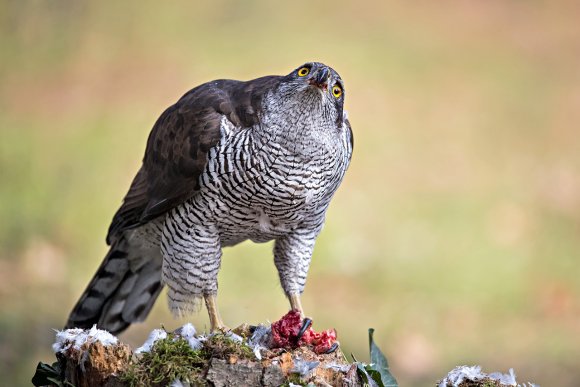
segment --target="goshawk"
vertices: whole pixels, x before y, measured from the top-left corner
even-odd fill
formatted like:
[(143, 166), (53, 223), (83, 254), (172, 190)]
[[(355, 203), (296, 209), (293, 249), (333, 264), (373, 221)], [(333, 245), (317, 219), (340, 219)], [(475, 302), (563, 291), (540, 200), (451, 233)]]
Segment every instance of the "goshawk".
[(208, 310), (212, 330), (224, 328), (216, 303), (218, 271), (220, 267), (222, 247), (235, 245), (248, 239), (258, 243), (274, 240), (274, 259), (283, 289), (293, 309), (303, 314), (300, 298), (304, 288), (316, 238), (322, 228), (329, 203), (342, 180), (350, 161), (353, 148), (353, 135), (343, 107), (345, 95), (344, 84), (337, 72), (322, 63), (307, 63), (285, 76), (267, 76), (249, 81), (217, 80), (200, 85), (187, 93), (160, 116), (149, 135), (143, 162), (110, 226), (107, 238), (110, 249), (99, 269), (69, 316), (67, 327), (87, 328), (95, 324), (114, 333), (121, 332), (132, 323), (145, 319), (164, 285), (168, 286), (169, 307), (174, 314), (181, 315), (193, 311), (203, 296)]

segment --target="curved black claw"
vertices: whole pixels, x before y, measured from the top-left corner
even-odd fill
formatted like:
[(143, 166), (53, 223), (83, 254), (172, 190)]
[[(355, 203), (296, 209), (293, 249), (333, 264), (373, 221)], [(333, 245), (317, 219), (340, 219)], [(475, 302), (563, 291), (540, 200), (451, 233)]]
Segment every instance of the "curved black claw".
[(330, 354), (336, 351), (339, 347), (339, 343), (337, 342), (335, 342), (328, 350), (323, 353), (326, 354)]
[(312, 320), (311, 319), (306, 317), (305, 319), (304, 317), (303, 323), (298, 333), (296, 338), (296, 342), (298, 343), (304, 334), (312, 324)]

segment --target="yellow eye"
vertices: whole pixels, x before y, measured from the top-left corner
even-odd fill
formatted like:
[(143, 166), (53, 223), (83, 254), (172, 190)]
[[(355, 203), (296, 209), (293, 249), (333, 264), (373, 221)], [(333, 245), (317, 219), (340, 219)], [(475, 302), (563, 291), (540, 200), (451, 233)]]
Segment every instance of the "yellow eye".
[(306, 67), (303, 67), (298, 70), (298, 76), (303, 77), (309, 74), (310, 70), (310, 69)]
[(334, 87), (333, 85), (332, 91), (333, 95), (337, 98), (339, 98), (342, 94), (342, 90), (340, 86), (336, 85)]

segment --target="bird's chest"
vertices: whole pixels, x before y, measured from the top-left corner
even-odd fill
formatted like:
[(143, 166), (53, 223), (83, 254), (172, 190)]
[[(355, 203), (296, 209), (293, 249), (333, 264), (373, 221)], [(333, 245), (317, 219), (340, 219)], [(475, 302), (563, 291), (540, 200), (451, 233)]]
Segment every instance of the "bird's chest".
[(318, 217), (322, 217), (332, 195), (338, 184), (337, 168), (331, 154), (318, 150), (307, 157), (290, 152), (282, 147), (260, 148), (225, 146), (217, 152), (216, 157), (210, 161), (206, 181), (206, 197), (212, 204), (214, 218), (219, 220), (223, 241), (231, 240), (233, 244), (239, 239), (251, 239), (257, 242), (266, 241), (287, 233), (306, 222), (316, 223)]
[(257, 209), (261, 216), (265, 215), (275, 221), (285, 221), (298, 215), (303, 216), (315, 210), (323, 203), (324, 192), (328, 191), (330, 181), (329, 177), (331, 166), (325, 165), (321, 160), (308, 162), (297, 160), (290, 157), (275, 157), (271, 160), (257, 160), (250, 168), (241, 168), (233, 173), (222, 176), (219, 189), (223, 194), (230, 193), (236, 198), (229, 204), (230, 209), (243, 208)]
[(264, 143), (255, 141), (248, 133), (242, 133), (222, 141), (220, 145), (212, 150), (202, 184), (219, 196), (229, 193), (235, 194), (235, 203), (242, 205), (253, 205), (261, 201), (274, 202), (282, 208), (295, 210), (299, 207), (316, 206), (321, 192), (328, 190), (340, 176), (339, 169), (340, 151), (331, 146), (306, 139), (296, 139), (290, 144), (282, 145), (273, 141)]

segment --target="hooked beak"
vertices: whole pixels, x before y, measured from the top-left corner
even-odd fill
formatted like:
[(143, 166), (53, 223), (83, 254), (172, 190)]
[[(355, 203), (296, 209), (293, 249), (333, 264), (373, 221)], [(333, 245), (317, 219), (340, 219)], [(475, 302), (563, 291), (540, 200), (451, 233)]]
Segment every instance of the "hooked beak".
[(309, 80), (310, 85), (316, 86), (322, 90), (326, 90), (328, 86), (328, 80), (330, 73), (329, 69), (326, 67), (322, 67), (324, 68), (319, 69), (313, 77)]

